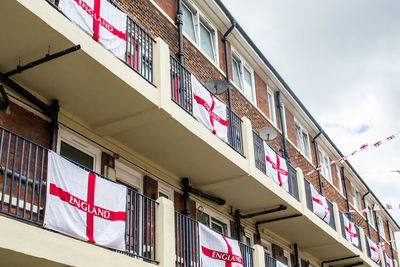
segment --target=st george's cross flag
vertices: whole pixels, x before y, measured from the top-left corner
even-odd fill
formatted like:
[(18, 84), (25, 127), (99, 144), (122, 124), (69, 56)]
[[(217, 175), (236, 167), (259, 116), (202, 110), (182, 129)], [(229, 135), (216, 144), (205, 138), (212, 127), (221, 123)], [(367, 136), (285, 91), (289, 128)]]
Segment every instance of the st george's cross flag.
[(243, 267), (243, 263), (241, 251), (237, 240), (234, 240), (216, 232), (213, 230), (199, 223), (200, 254), (201, 266), (208, 267)]
[(323, 196), (310, 184), (311, 193), (313, 208), (313, 212), (319, 217), (327, 223), (329, 224), (330, 220), (330, 210), (325, 197)]
[(380, 264), (381, 259), (380, 254), (379, 248), (378, 247), (370, 238), (366, 236), (367, 243), (370, 253), (370, 257), (375, 263)]
[(287, 164), (285, 159), (281, 157), (264, 142), (264, 146), (266, 165), (266, 175), (273, 179), (280, 186), (284, 189), (284, 190), (289, 191), (288, 179), (288, 169)]
[(127, 190), (125, 186), (118, 184), (112, 182), (88, 172), (53, 152), (49, 151), (48, 158), (48, 168), (46, 202), (44, 224), (46, 228), (54, 230), (89, 242), (119, 250), (125, 250), (125, 232), (126, 210), (126, 202)]
[(342, 215), (344, 225), (345, 235), (346, 239), (356, 246), (358, 247), (359, 245), (359, 238), (354, 224), (343, 214)]
[(228, 138), (227, 111), (226, 105), (224, 104), (206, 89), (197, 79), (194, 75), (191, 75), (191, 79), (193, 98), (193, 116), (201, 123), (207, 128), (215, 135), (219, 137), (222, 141), (228, 142)]
[(386, 265), (386, 267), (394, 267), (393, 260), (390, 258), (389, 257), (386, 253), (384, 253)]
[(126, 35), (127, 15), (112, 4), (106, 0), (59, 0), (59, 8), (70, 20), (81, 28), (90, 35), (97, 42), (98, 42), (120, 59), (124, 59), (126, 51)]

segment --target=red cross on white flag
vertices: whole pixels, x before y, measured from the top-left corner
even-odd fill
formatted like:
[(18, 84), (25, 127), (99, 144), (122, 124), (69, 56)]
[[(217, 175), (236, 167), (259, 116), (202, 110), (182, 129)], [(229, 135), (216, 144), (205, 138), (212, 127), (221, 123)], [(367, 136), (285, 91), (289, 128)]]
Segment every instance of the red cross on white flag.
[(101, 43), (106, 49), (110, 50), (113, 54), (123, 60), (126, 52), (126, 33), (127, 15), (106, 0), (60, 0), (58, 7), (70, 20), (92, 36), (95, 41)]
[(356, 229), (354, 224), (343, 214), (342, 215), (346, 239), (356, 246), (358, 247), (359, 245), (359, 241)]
[(287, 191), (289, 191), (288, 178), (288, 169), (287, 164), (285, 159), (281, 157), (264, 142), (265, 157), (266, 163), (266, 175), (273, 179), (280, 186)]
[(227, 130), (228, 129), (227, 122), (227, 112), (226, 105), (224, 104), (209, 92), (197, 79), (194, 75), (191, 75), (191, 79), (193, 95), (193, 116), (214, 134), (224, 141), (228, 143), (228, 139)]
[(370, 257), (375, 263), (380, 264), (381, 257), (380, 256), (380, 252), (377, 245), (368, 237), (366, 235), (366, 237), (370, 252)]
[(386, 267), (394, 267), (393, 260), (385, 253), (384, 252), (385, 257)]
[(313, 206), (313, 212), (319, 217), (327, 223), (329, 224), (330, 220), (330, 210), (325, 197), (323, 196), (310, 184), (311, 193)]
[(239, 246), (238, 241), (228, 238), (201, 224), (199, 224), (200, 253), (201, 253), (200, 259), (201, 261), (201, 265), (207, 267), (209, 266), (214, 267), (242, 267), (243, 265), (242, 255)]
[(65, 159), (55, 153), (50, 151), (48, 155), (48, 165), (46, 205), (44, 223), (45, 227), (90, 242), (120, 250), (125, 250), (126, 193), (126, 187), (112, 182), (88, 172)]

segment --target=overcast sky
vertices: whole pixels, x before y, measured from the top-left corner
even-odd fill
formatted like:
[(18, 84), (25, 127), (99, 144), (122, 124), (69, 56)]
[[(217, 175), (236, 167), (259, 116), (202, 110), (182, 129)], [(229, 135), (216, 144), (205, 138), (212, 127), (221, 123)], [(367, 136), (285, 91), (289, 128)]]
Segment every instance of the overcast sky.
[[(400, 131), (400, 0), (309, 0), (305, 1), (291, 0), (224, 0), (223, 2), (269, 60), (344, 154), (349, 154), (364, 143), (372, 143)], [(400, 174), (391, 171), (400, 169), (400, 136), (390, 142), (386, 143), (377, 149), (372, 148), (356, 155), (350, 160), (352, 164), (383, 203), (400, 204)], [(390, 211), (400, 225), (400, 209)], [(400, 233), (396, 233), (399, 248)]]

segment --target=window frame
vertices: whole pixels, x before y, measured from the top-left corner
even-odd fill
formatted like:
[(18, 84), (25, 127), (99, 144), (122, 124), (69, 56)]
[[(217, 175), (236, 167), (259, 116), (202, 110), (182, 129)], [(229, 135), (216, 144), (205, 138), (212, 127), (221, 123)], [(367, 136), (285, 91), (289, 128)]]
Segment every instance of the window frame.
[[(183, 33), (189, 40), (193, 42), (200, 51), (213, 63), (218, 66), (219, 64), (218, 36), (218, 32), (216, 28), (210, 21), (199, 9), (192, 1), (188, 0), (183, 0), (182, 3), (192, 14), (194, 30), (195, 34), (195, 40), (187, 33), (184, 30)], [(214, 56), (213, 60), (201, 47), (200, 24), (202, 24), (204, 28), (208, 30), (211, 35), (212, 49)]]
[(355, 187), (352, 182), (351, 184), (351, 188), (353, 200), (353, 205), (356, 210), (360, 211), (362, 210), (361, 199), (359, 198), (360, 194), (356, 187)]
[[(231, 48), (231, 59), (232, 69), (233, 67), (233, 60), (237, 61), (239, 64), (239, 80), (240, 84), (238, 84), (234, 81), (233, 76), (233, 69), (232, 72), (232, 77), (231, 81), (248, 100), (256, 106), (257, 100), (255, 86), (254, 70), (250, 66), (236, 50), (232, 47)], [(244, 68), (245, 69), (251, 74), (250, 80), (251, 78), (251, 96), (246, 95), (245, 88)]]
[(88, 155), (93, 157), (93, 168), (92, 170), (97, 173), (101, 173), (101, 159), (102, 151), (98, 148), (92, 145), (87, 141), (62, 128), (60, 128), (58, 132), (57, 145), (57, 151), (61, 156), (61, 142), (63, 142), (84, 153)]
[[(333, 184), (332, 172), (331, 167), (329, 164), (330, 159), (326, 152), (318, 145), (319, 164), (322, 164), (322, 169), (321, 167), (322, 173), (322, 174), (327, 181), (331, 184)], [(321, 160), (321, 156), (322, 154), (322, 158)]]
[(285, 138), (288, 138), (287, 125), (286, 114), (285, 107), (284, 103), (281, 103), (283, 112), (283, 117), (281, 118), (282, 122), (285, 132)]
[(337, 180), (338, 178), (338, 190), (343, 196), (344, 191), (343, 193), (343, 184), (341, 171), (338, 165), (335, 165)]
[[(267, 97), (269, 113), (270, 120), (272, 121), (275, 126), (276, 126), (276, 109), (274, 95), (275, 95), (271, 88), (267, 85)], [(271, 105), (270, 102), (270, 98), (271, 100)]]
[[(244, 230), (244, 234), (242, 238), (242, 242), (245, 244), (251, 247), (254, 245), (254, 234), (249, 230), (245, 228)], [(246, 237), (249, 238), (250, 242), (250, 245), (247, 244), (246, 241)]]
[(373, 214), (373, 211), (370, 204), (367, 202), (366, 201), (367, 215), (369, 225), (375, 228), (376, 227)]
[[(296, 137), (297, 147), (301, 154), (311, 161), (311, 148), (310, 144), (308, 131), (306, 131), (304, 127), (295, 119), (294, 118), (295, 128)], [(303, 144), (303, 135), (305, 134), (307, 138), (308, 155), (306, 152), (307, 148), (306, 150), (305, 144)], [(301, 134), (300, 138), (301, 144), (299, 144), (297, 129), (299, 129)], [(304, 150), (304, 151), (302, 150), (303, 148)]]
[(169, 200), (171, 200), (174, 204), (174, 190), (161, 182), (158, 181), (158, 190), (157, 194), (159, 198), (160, 197), (160, 193), (167, 196)]
[(291, 267), (291, 256), (289, 251), (285, 250), (284, 251), (284, 258), (287, 258), (288, 260), (287, 266), (290, 267)]
[(140, 173), (118, 160), (116, 160), (115, 163), (116, 180), (117, 182), (121, 182), (128, 185), (134, 189), (136, 189), (138, 193), (142, 194), (143, 190), (143, 174)]
[(385, 232), (384, 230), (383, 219), (378, 214), (376, 215), (377, 219), (377, 227), (379, 231), (379, 235), (384, 239), (386, 240)]
[(212, 219), (215, 219), (227, 225), (227, 233), (221, 233), (231, 237), (230, 220), (222, 215), (218, 214), (220, 213), (215, 212), (209, 208), (208, 208), (201, 204), (197, 202), (196, 203), (196, 221), (197, 219), (197, 212), (198, 212), (200, 207), (202, 208), (202, 212), (208, 215), (209, 217), (209, 223), (211, 224), (206, 226), (212, 229), (211, 226)]

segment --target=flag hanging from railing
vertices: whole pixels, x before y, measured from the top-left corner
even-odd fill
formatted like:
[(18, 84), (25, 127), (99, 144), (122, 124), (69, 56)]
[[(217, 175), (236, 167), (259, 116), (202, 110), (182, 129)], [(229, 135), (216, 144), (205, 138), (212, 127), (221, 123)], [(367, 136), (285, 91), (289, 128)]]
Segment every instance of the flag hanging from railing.
[(223, 103), (207, 90), (197, 79), (194, 75), (191, 75), (191, 79), (193, 95), (193, 116), (201, 123), (207, 128), (215, 135), (219, 137), (222, 141), (228, 142), (227, 129), (228, 129), (227, 120), (227, 109), (225, 104)]
[(393, 260), (385, 253), (384, 252), (385, 257), (386, 267), (394, 267)]
[(274, 150), (269, 147), (265, 141), (264, 142), (264, 146), (266, 165), (266, 175), (273, 179), (280, 186), (287, 191), (289, 191), (288, 178), (288, 169), (287, 165), (286, 160), (278, 155)]
[(323, 196), (310, 184), (311, 194), (313, 206), (313, 212), (319, 217), (327, 223), (329, 224), (330, 220), (330, 210), (325, 197)]
[(289, 266), (277, 260), (276, 263), (276, 267), (287, 267)]
[(127, 190), (125, 186), (117, 184), (100, 177), (83, 169), (63, 158), (55, 153), (50, 151), (48, 154), (48, 173), (45, 218), (44, 223), (45, 227), (96, 244), (120, 250), (125, 250), (125, 236), (126, 206)]
[(370, 238), (366, 236), (367, 242), (369, 249), (370, 253), (370, 257), (375, 263), (380, 264), (381, 259), (380, 254), (379, 248), (378, 247)]
[(106, 0), (60, 0), (58, 7), (70, 20), (92, 36), (94, 40), (102, 44), (106, 49), (110, 50), (113, 54), (121, 59), (124, 59), (126, 51), (126, 35), (127, 15)]
[(345, 238), (357, 247), (359, 246), (359, 238), (354, 224), (343, 214), (342, 215), (344, 226)]
[(243, 263), (242, 256), (238, 241), (224, 236), (205, 226), (199, 223), (200, 254), (201, 266), (208, 267), (224, 267), (228, 266), (233, 267), (242, 267)]

